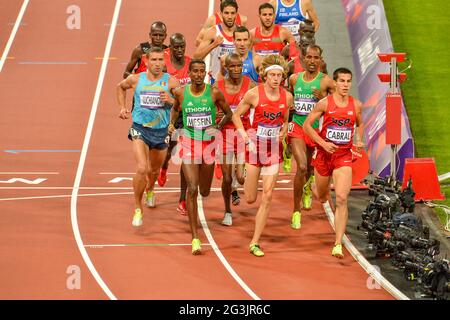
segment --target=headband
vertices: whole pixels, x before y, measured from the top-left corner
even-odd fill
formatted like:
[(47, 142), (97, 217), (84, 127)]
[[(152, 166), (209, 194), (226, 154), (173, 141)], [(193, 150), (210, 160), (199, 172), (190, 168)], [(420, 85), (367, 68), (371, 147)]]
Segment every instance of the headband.
[(276, 64), (274, 65), (268, 66), (265, 70), (264, 72), (267, 73), (268, 71), (275, 70), (279, 70), (284, 72), (284, 68), (281, 66)]

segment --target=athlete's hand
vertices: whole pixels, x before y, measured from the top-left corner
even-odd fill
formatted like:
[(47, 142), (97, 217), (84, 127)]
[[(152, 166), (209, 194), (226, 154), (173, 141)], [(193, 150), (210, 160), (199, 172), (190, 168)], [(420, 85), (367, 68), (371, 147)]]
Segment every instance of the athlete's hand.
[(251, 140), (248, 140), (247, 149), (249, 152), (250, 153), (257, 153), (257, 147), (255, 143)]
[(160, 94), (160, 98), (163, 103), (167, 103), (172, 104), (174, 103), (174, 98), (170, 96), (170, 94), (166, 91), (161, 91)]
[(336, 145), (330, 142), (325, 142), (322, 146), (323, 149), (329, 153), (333, 153), (339, 149)]
[(220, 131), (215, 127), (217, 126), (211, 126), (207, 128), (206, 127), (205, 133), (206, 131), (206, 134), (212, 137), (214, 136), (215, 137)]
[(214, 47), (218, 47), (220, 45), (224, 42), (224, 38), (223, 37), (219, 35), (220, 36), (218, 36), (215, 38), (213, 43)]
[(321, 100), (323, 97), (324, 99), (324, 97), (319, 89), (313, 89), (313, 93), (314, 97), (318, 100)]
[(129, 118), (130, 110), (124, 107), (122, 108), (121, 109), (119, 114), (119, 118), (123, 119), (127, 119)]

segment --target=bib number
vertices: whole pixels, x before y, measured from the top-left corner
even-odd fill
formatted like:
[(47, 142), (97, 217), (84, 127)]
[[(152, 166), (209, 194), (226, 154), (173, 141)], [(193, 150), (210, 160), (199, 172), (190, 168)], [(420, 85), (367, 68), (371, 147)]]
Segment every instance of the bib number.
[(141, 92), (140, 97), (140, 104), (142, 108), (149, 109), (156, 109), (164, 107), (164, 103), (161, 101), (159, 92)]
[(279, 134), (281, 129), (281, 126), (266, 126), (259, 124), (257, 129), (257, 133), (256, 133), (259, 138), (270, 139), (272, 139), (278, 137)]
[(309, 114), (313, 109), (314, 108), (316, 103), (312, 102), (305, 101), (299, 100), (297, 100), (294, 102), (295, 106), (295, 110), (296, 114), (304, 116), (310, 115)]
[(348, 144), (351, 140), (352, 134), (352, 130), (351, 128), (331, 127), (327, 127), (326, 135), (327, 139), (336, 144)]
[(191, 128), (198, 129), (204, 129), (211, 126), (212, 124), (212, 115), (210, 114), (200, 114), (202, 115), (196, 114), (190, 114), (192, 115), (187, 115), (187, 126)]

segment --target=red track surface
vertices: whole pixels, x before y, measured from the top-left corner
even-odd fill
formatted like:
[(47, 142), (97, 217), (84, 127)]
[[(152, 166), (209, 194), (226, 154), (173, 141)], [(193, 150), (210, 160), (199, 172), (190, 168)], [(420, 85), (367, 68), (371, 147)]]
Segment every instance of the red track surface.
[[(0, 129), (0, 172), (59, 172), (58, 175), (34, 175), (0, 174), (0, 182), (18, 176), (32, 180), (41, 177), (48, 178), (34, 190), (8, 188), (29, 186), (20, 182), (13, 184), (0, 183), (0, 280), (1, 286), (0, 299), (104, 299), (108, 298), (92, 276), (78, 250), (71, 226), (70, 195), (80, 157), (80, 153), (4, 153), (8, 149), (81, 149), (99, 73), (103, 53), (115, 4), (113, 0), (92, 1), (78, 0), (82, 13), (82, 30), (68, 30), (65, 25), (67, 8), (71, 1), (31, 1), (23, 20), (27, 25), (18, 30), (10, 55), (16, 58), (7, 62), (0, 76), (3, 114)], [(149, 2), (127, 0), (122, 6), (103, 88), (83, 172), (77, 205), (78, 220), (81, 236), (85, 245), (115, 244), (147, 244), (147, 246), (87, 248), (87, 252), (102, 279), (118, 299), (251, 299), (220, 262), (210, 246), (205, 245), (203, 256), (191, 256), (189, 246), (148, 246), (152, 244), (190, 244), (190, 234), (187, 219), (175, 212), (178, 196), (178, 175), (170, 175), (166, 187), (157, 194), (157, 209), (145, 209), (144, 226), (136, 229), (131, 226), (132, 201), (130, 180), (115, 184), (107, 183), (114, 177), (131, 175), (101, 173), (133, 173), (134, 167), (131, 145), (126, 137), (129, 122), (118, 120), (114, 86), (119, 82), (133, 46), (147, 39), (149, 26), (153, 20), (165, 20), (169, 33), (182, 32), (187, 38), (189, 55), (193, 53), (193, 41), (207, 14), (208, 1)], [(206, 218), (213, 237), (230, 265), (255, 294), (264, 299), (393, 299), (385, 290), (369, 290), (366, 285), (368, 277), (347, 251), (345, 259), (339, 261), (329, 255), (335, 236), (319, 204), (315, 203), (312, 211), (304, 215), (302, 230), (296, 231), (289, 227), (293, 191), (276, 191), (271, 216), (261, 241), (267, 256), (260, 259), (251, 256), (247, 251), (253, 228), (256, 206), (242, 204), (235, 209), (234, 227), (227, 228), (220, 225), (223, 212), (221, 193), (215, 191), (203, 201)], [(81, 290), (66, 289), (67, 267), (74, 264), (81, 268)], [(0, 21), (14, 22), (22, 1), (0, 6)], [(249, 27), (255, 26), (257, 4), (242, 0), (240, 11), (249, 16)], [(86, 65), (23, 65), (19, 61), (86, 61)], [(67, 195), (63, 198), (16, 200), (4, 200), (8, 198), (49, 196)], [(0, 45), (6, 43), (12, 26), (0, 32)], [(131, 193), (127, 195), (99, 195), (99, 193)], [(41, 187), (68, 187), (64, 189), (48, 190)], [(177, 172), (178, 167), (172, 164), (170, 172)], [(207, 238), (202, 234), (202, 241), (207, 245)], [(280, 175), (279, 180), (293, 178)], [(290, 183), (278, 187), (292, 187)], [(214, 181), (214, 188), (221, 182)], [(179, 23), (189, 20), (189, 24)]]

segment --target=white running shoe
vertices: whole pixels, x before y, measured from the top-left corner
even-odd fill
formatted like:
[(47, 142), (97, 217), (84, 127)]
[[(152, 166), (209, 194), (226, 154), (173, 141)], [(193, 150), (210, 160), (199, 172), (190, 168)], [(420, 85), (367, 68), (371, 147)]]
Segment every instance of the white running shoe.
[(142, 225), (143, 223), (143, 216), (141, 211), (138, 207), (135, 211), (133, 218), (132, 224), (134, 227), (138, 227)]
[(150, 208), (154, 208), (155, 206), (155, 194), (153, 190), (151, 190), (146, 193), (144, 201), (145, 205)]
[(228, 212), (226, 212), (222, 221), (222, 225), (228, 226), (232, 226), (232, 213)]

